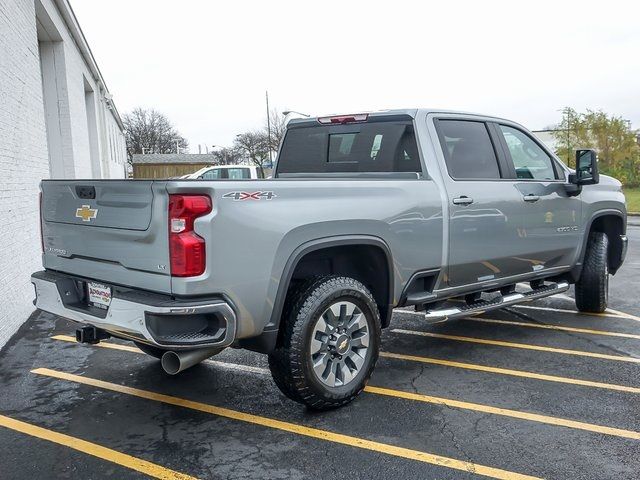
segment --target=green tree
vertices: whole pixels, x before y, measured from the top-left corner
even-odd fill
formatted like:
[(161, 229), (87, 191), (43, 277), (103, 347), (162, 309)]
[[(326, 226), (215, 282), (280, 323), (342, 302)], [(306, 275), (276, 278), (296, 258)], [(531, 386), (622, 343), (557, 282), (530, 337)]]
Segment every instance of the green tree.
[(638, 132), (631, 130), (629, 123), (621, 117), (607, 114), (601, 111), (588, 110), (582, 114), (569, 107), (562, 109), (562, 120), (553, 134), (557, 142), (556, 154), (570, 166), (575, 168), (574, 151), (579, 148), (592, 148), (598, 152), (599, 168), (602, 173), (611, 175), (617, 178), (626, 186), (638, 186), (640, 182), (640, 147), (638, 143)]

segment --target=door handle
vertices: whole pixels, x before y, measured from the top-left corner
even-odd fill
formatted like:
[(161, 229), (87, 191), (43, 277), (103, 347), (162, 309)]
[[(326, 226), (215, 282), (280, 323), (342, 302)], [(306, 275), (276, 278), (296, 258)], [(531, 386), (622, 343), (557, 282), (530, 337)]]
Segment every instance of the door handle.
[(540, 197), (538, 195), (528, 194), (523, 197), (524, 201), (529, 202), (534, 202), (538, 201)]
[(473, 199), (464, 195), (453, 199), (453, 204), (458, 205), (468, 205), (473, 203)]

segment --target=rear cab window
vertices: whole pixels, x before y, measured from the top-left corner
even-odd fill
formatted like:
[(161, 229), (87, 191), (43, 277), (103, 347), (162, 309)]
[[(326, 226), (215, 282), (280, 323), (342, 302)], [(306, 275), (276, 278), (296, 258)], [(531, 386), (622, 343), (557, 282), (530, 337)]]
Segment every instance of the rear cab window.
[(406, 115), (369, 117), (367, 121), (360, 123), (332, 124), (320, 124), (316, 121), (289, 126), (277, 162), (277, 176), (285, 176), (295, 174), (383, 173), (422, 173), (422, 167), (420, 162), (412, 118)]

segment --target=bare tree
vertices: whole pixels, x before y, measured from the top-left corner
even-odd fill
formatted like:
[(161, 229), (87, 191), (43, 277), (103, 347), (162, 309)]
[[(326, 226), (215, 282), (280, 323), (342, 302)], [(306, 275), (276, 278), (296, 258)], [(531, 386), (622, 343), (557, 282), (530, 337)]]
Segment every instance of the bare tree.
[[(269, 145), (272, 152), (277, 152), (281, 141), (286, 131), (285, 116), (276, 109), (271, 109), (269, 113), (270, 127), (270, 138)], [(268, 136), (269, 128), (267, 122), (265, 122), (264, 131)]]
[(237, 164), (243, 159), (243, 154), (241, 150), (234, 146), (230, 148), (223, 147), (218, 150), (211, 151), (216, 159), (216, 164), (223, 165), (232, 165)]
[(131, 112), (124, 115), (123, 120), (125, 131), (128, 161), (131, 162), (133, 154), (148, 153), (178, 153), (177, 149), (188, 149), (188, 143), (186, 139), (181, 136), (166, 116), (154, 109), (150, 109), (136, 108)]
[(259, 170), (263, 178), (264, 176), (264, 170), (269, 161), (269, 142), (266, 132), (262, 131), (250, 131), (236, 135), (234, 143), (234, 148), (237, 148), (245, 158), (249, 159)]

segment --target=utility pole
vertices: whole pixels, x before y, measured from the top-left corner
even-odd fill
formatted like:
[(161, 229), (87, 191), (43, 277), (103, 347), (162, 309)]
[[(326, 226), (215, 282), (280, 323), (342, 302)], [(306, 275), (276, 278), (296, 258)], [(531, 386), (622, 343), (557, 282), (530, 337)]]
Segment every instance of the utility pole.
[(268, 91), (266, 91), (266, 102), (267, 116), (268, 138), (268, 149), (269, 161), (270, 165), (273, 165), (272, 161), (271, 142), (271, 136), (270, 119), (269, 100), (268, 95)]

